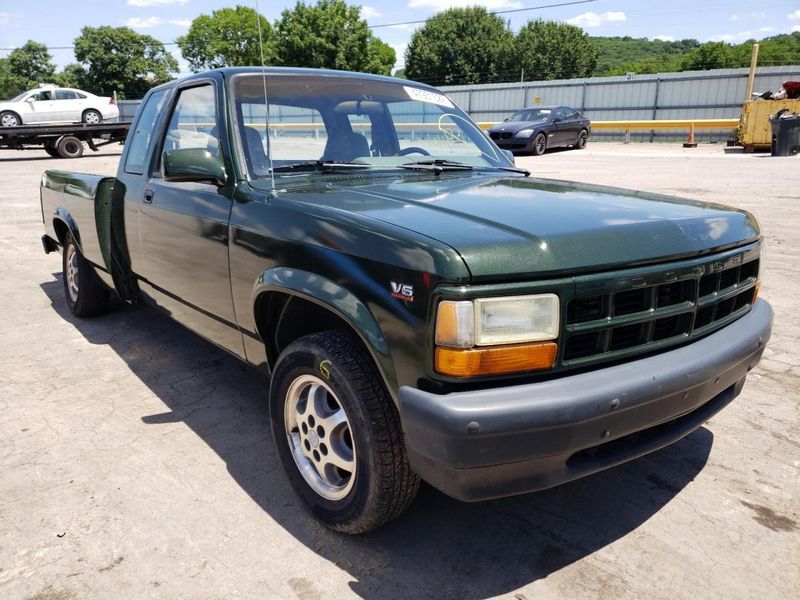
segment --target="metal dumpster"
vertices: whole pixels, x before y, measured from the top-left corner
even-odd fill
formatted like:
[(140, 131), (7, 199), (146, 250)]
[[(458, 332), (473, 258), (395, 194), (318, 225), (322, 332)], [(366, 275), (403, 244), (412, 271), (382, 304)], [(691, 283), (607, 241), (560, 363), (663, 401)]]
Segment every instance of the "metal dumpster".
[(800, 151), (800, 115), (784, 116), (778, 116), (777, 114), (770, 118), (772, 135), (771, 150), (772, 156), (790, 156), (796, 154)]
[(772, 130), (769, 116), (774, 114), (785, 108), (794, 113), (800, 113), (800, 99), (787, 99), (783, 100), (757, 100), (744, 103), (739, 128), (739, 142), (748, 152), (757, 149), (770, 149), (772, 144)]

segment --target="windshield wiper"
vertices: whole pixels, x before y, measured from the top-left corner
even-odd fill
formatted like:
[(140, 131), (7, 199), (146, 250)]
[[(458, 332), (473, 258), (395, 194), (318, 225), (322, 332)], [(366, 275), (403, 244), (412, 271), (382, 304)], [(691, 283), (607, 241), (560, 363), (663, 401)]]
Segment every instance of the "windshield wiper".
[(522, 174), (526, 177), (528, 177), (532, 174), (529, 170), (517, 167), (500, 166), (495, 168), (500, 170), (513, 172)]
[(397, 166), (401, 168), (409, 169), (430, 170), (439, 173), (446, 170), (473, 170), (475, 167), (464, 163), (442, 159), (431, 159), (405, 163)]
[(273, 172), (281, 172), (301, 170), (321, 170), (328, 169), (369, 168), (371, 165), (346, 161), (318, 160), (316, 161), (311, 161), (294, 163), (277, 166), (272, 169)]

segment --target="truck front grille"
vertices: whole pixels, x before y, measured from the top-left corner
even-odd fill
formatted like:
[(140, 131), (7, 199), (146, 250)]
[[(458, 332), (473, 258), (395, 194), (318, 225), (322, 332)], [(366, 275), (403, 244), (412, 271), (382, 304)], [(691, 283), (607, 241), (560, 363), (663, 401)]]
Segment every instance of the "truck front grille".
[[(648, 271), (643, 274), (615, 273), (605, 277), (590, 276), (578, 281), (578, 296), (569, 302), (566, 313), (566, 328), (562, 364), (566, 366), (578, 366), (658, 350), (714, 331), (746, 313), (754, 302), (759, 269), (758, 246), (743, 252), (734, 253)], [(580, 294), (590, 289), (598, 289), (598, 293)]]

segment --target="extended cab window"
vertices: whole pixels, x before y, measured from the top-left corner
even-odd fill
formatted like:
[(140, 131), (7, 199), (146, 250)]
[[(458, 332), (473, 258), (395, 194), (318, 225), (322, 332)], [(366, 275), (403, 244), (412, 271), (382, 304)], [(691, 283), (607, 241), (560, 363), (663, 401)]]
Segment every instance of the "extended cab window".
[(167, 129), (162, 152), (176, 149), (199, 148), (205, 148), (215, 155), (219, 153), (219, 141), (216, 120), (216, 103), (213, 85), (209, 84), (181, 90)]
[(153, 132), (155, 121), (161, 109), (166, 93), (164, 89), (152, 94), (147, 100), (136, 123), (136, 128), (128, 142), (129, 147), (125, 165), (125, 173), (144, 174), (144, 166), (147, 156), (147, 152)]

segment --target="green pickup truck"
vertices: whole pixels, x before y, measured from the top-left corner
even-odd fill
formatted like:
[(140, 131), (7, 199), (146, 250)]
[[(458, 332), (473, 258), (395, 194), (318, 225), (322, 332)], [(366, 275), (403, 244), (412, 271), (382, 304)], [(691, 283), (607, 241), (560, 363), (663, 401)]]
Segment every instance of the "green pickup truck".
[(675, 442), (697, 428), (734, 399), (765, 348), (772, 327), (772, 307), (758, 296), (762, 234), (751, 214), (717, 205), (604, 187), (535, 178), (518, 168), (463, 111), (436, 89), (406, 80), (341, 72), (274, 68), (227, 68), (199, 74), (152, 89), (141, 103), (114, 178), (47, 170), (41, 184), (44, 250), (62, 252), (66, 303), (78, 318), (106, 311), (112, 298), (156, 305), (190, 329), (268, 375), (271, 425), (277, 452), (295, 489), (314, 515), (331, 528), (353, 534), (372, 530), (398, 515), (413, 501), (421, 479), (458, 500), (477, 501), (547, 488), (614, 466)]

